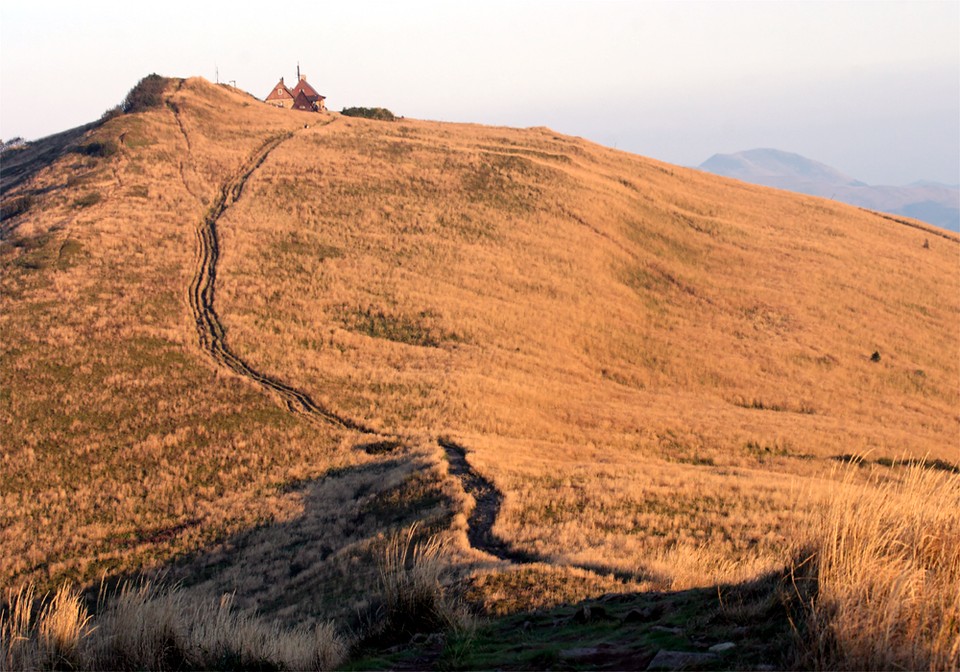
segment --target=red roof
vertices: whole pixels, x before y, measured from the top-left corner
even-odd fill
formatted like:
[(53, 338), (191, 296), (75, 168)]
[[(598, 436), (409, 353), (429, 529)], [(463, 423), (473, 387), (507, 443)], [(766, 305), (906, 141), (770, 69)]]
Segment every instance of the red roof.
[(289, 98), (295, 98), (294, 94), (284, 83), (283, 78), (281, 78), (277, 85), (274, 87), (265, 99), (265, 101), (277, 100), (281, 100)]
[(320, 95), (306, 80), (305, 76), (301, 75), (300, 79), (296, 85), (291, 91), (291, 93), (295, 98), (298, 93), (302, 91), (311, 102), (315, 102), (321, 99), (325, 99), (325, 96)]
[(293, 109), (309, 111), (314, 111), (315, 109), (314, 103), (310, 101), (303, 90), (299, 90), (296, 95), (293, 105)]

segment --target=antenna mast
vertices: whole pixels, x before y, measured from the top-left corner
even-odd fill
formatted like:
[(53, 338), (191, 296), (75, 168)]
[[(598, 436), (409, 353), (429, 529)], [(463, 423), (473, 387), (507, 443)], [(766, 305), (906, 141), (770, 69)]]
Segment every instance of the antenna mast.
[(299, 60), (297, 63), (297, 80), (299, 83), (300, 79), (300, 71)]

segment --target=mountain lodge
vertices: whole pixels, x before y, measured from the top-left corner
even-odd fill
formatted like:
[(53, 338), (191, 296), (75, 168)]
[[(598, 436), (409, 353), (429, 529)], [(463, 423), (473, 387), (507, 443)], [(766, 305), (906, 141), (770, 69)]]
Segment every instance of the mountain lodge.
[(265, 103), (279, 107), (307, 111), (321, 112), (326, 111), (325, 96), (321, 95), (307, 82), (306, 75), (300, 74), (299, 65), (297, 68), (298, 82), (291, 90), (285, 84), (282, 76), (278, 83), (270, 92), (264, 100)]

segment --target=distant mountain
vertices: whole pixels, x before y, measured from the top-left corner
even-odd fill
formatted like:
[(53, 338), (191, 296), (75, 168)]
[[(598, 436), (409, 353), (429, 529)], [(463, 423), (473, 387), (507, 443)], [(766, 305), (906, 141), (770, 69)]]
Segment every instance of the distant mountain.
[(960, 189), (960, 184), (953, 184), (951, 185), (935, 181), (927, 180), (919, 180), (906, 185), (912, 187), (943, 187), (953, 189)]
[(954, 231), (960, 231), (960, 187), (928, 181), (920, 181), (904, 186), (871, 186), (824, 164), (796, 154), (774, 149), (754, 149), (733, 154), (716, 154), (700, 165), (698, 169), (748, 182), (806, 194), (824, 197), (866, 208), (914, 218)]

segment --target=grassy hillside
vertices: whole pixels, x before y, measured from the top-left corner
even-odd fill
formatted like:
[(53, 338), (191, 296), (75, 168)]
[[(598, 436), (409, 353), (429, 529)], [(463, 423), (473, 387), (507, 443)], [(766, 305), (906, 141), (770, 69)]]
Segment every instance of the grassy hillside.
[[(272, 109), (230, 88), (193, 79), (170, 82), (160, 105), (94, 127), (4, 159), (3, 221), (0, 248), (0, 413), (3, 469), (0, 473), (0, 584), (49, 586), (154, 570), (182, 579), (200, 595), (236, 591), (236, 605), (292, 624), (351, 617), (368, 605), (386, 535), (415, 521), (445, 540), (444, 561), (471, 602), (492, 614), (547, 607), (613, 592), (673, 591), (755, 580), (788, 564), (819, 523), (823, 501), (838, 493), (900, 482), (907, 472), (895, 461), (925, 458), (954, 481), (960, 440), (960, 240), (934, 229), (818, 199), (752, 186), (601, 147), (542, 128), (512, 129), (407, 120), (389, 122)], [(487, 546), (467, 534), (487, 518)], [(874, 466), (836, 470), (853, 455)]]
[(593, 563), (630, 572), (649, 571), (652, 557), (681, 545), (709, 541), (732, 552), (777, 553), (797, 514), (799, 475), (819, 478), (830, 473), (835, 457), (856, 452), (879, 460), (927, 456), (956, 462), (958, 431), (958, 242), (853, 209), (744, 186), (565, 138), (544, 129), (497, 129), (406, 121), (392, 125), (341, 118), (331, 125), (303, 131), (278, 147), (250, 180), (245, 197), (224, 216), (220, 311), (236, 351), (265, 370), (278, 372), (355, 420), (383, 431), (454, 437), (468, 448), (470, 461), (506, 494), (497, 532), (517, 547), (559, 561)]
[[(346, 438), (325, 426), (299, 422), (253, 384), (214, 365), (200, 348), (186, 296), (197, 260), (196, 227), (218, 195), (219, 183), (269, 136), (301, 126), (295, 119), (273, 114), (240, 95), (196, 81), (171, 89), (168, 104), (140, 114), (115, 118), (89, 134), (17, 193), (29, 193), (33, 205), (23, 214), (4, 221), (2, 311), (2, 407), (4, 447), (1, 581), (10, 582), (31, 578), (50, 584), (64, 577), (92, 580), (104, 569), (120, 571), (157, 563), (288, 511), (294, 504), (283, 492), (294, 484), (365, 460), (363, 454), (338, 449)], [(116, 150), (108, 157), (88, 156), (83, 149), (94, 143), (107, 143)]]

